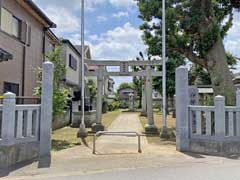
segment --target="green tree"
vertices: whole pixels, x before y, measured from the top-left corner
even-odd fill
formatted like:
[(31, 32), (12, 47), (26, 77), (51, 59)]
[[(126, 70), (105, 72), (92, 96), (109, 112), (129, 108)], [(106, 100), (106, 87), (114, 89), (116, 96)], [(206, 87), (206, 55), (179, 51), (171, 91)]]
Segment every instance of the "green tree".
[[(53, 90), (53, 116), (55, 117), (59, 115), (61, 115), (65, 112), (67, 105), (69, 91), (65, 88), (63, 83), (63, 79), (66, 73), (66, 68), (64, 63), (62, 59), (61, 58), (61, 47), (58, 47), (53, 51), (47, 56), (46, 55), (47, 60), (52, 62), (54, 65), (54, 71)], [(42, 68), (38, 68), (38, 84), (36, 88), (35, 89), (34, 94), (39, 96), (41, 95), (42, 79)]]
[[(140, 100), (139, 103), (139, 108), (141, 108), (142, 102), (142, 86), (145, 78), (143, 77), (134, 76), (133, 79), (133, 88), (137, 91), (137, 95), (138, 95)], [(145, 70), (145, 67), (143, 66), (136, 66), (132, 67), (132, 70), (135, 72), (137, 72)], [(144, 56), (142, 52), (139, 52), (139, 56), (137, 57), (136, 58), (137, 61), (145, 61), (145, 60)], [(150, 57), (147, 59), (150, 60)]]
[(190, 70), (189, 75), (189, 83), (192, 85), (211, 85), (211, 80), (210, 75), (207, 71), (207, 70), (203, 68), (203, 67), (196, 64), (193, 64)]
[[(175, 93), (175, 72), (176, 68), (180, 66), (185, 64), (184, 59), (183, 57), (176, 55), (175, 58), (172, 54), (172, 57), (168, 58), (166, 62), (166, 88), (167, 98), (169, 97), (173, 97)], [(161, 95), (162, 93), (162, 77), (154, 77), (153, 80), (153, 86), (154, 90), (158, 91)], [(161, 71), (161, 69), (163, 68), (159, 67), (159, 71)]]
[[(166, 18), (167, 34), (166, 38), (167, 42), (167, 56), (170, 57), (173, 52), (177, 53), (184, 56), (194, 63), (206, 69), (210, 75), (212, 84), (215, 94), (224, 95), (226, 98), (227, 104), (235, 104), (235, 90), (230, 71), (227, 62), (227, 56), (223, 44), (223, 40), (232, 25), (234, 8), (239, 9), (240, 7), (240, 1), (236, 0), (166, 0)], [(162, 6), (162, 1), (158, 0), (137, 0), (140, 13), (140, 18), (145, 22), (140, 28), (145, 31), (143, 38), (148, 47), (148, 53), (152, 55), (157, 55), (161, 54), (161, 40), (162, 36), (161, 32)]]
[[(200, 66), (197, 64), (193, 64), (191, 67), (189, 74), (189, 78), (190, 84), (195, 85), (211, 85), (211, 78), (209, 73), (206, 69), (201, 66)], [(225, 55), (227, 55), (227, 59), (228, 65), (230, 69), (236, 69), (235, 67), (237, 63), (237, 57), (235, 57), (230, 53), (229, 52)]]
[(119, 90), (127, 88), (133, 88), (133, 85), (131, 83), (123, 82), (125, 83), (121, 83), (118, 88), (117, 92), (119, 92)]

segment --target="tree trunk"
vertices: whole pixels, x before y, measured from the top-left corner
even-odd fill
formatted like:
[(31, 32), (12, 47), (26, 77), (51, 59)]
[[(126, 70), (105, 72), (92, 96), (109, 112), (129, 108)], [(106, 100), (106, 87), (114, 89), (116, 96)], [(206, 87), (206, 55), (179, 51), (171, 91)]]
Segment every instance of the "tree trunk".
[(225, 96), (227, 105), (235, 105), (236, 100), (235, 97), (235, 93), (236, 89), (235, 88), (232, 80), (232, 76), (228, 66), (227, 61), (226, 53), (224, 47), (223, 42), (221, 38), (219, 38), (219, 39), (215, 44), (212, 49), (208, 52), (205, 58), (207, 61), (207, 68), (209, 73), (210, 73), (212, 84), (214, 91), (214, 95), (220, 95)]

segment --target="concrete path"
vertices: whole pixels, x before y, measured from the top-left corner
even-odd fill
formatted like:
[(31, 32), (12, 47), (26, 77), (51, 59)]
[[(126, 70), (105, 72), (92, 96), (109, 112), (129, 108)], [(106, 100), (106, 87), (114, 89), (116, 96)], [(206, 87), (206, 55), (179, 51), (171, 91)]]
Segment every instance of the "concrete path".
[[(115, 154), (120, 153), (118, 154), (127, 153), (139, 153), (137, 152), (138, 144), (137, 137), (116, 136), (101, 136), (97, 141), (97, 154)], [(108, 131), (117, 132), (133, 132), (142, 133), (143, 131), (143, 127), (139, 119), (139, 114), (137, 113), (129, 113), (125, 112), (127, 113), (123, 113), (117, 117), (117, 118), (111, 125), (108, 129)], [(141, 136), (141, 145), (144, 150), (148, 145), (147, 140), (145, 136)]]

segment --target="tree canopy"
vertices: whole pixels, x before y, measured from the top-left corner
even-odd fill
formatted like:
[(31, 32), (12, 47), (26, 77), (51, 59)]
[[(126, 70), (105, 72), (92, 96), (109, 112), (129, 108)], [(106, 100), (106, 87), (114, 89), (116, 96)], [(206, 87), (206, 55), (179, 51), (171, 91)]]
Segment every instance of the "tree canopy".
[[(227, 56), (223, 44), (223, 39), (227, 34), (228, 30), (233, 26), (234, 9), (240, 9), (240, 2), (237, 0), (166, 0), (166, 29), (167, 55), (169, 59), (174, 54), (178, 54), (185, 57), (194, 63), (206, 69), (210, 75), (215, 94), (220, 95), (225, 95), (229, 104), (235, 103), (234, 102), (235, 89), (232, 81), (232, 77), (227, 64)], [(162, 28), (161, 24), (162, 14), (162, 1), (158, 0), (137, 0), (140, 13), (139, 17), (144, 21), (140, 28), (144, 31), (143, 40), (148, 46), (148, 54), (155, 55), (161, 55), (162, 45)]]
[(125, 83), (121, 83), (118, 88), (117, 92), (119, 92), (119, 90), (127, 88), (133, 88), (133, 84), (132, 83), (124, 82)]

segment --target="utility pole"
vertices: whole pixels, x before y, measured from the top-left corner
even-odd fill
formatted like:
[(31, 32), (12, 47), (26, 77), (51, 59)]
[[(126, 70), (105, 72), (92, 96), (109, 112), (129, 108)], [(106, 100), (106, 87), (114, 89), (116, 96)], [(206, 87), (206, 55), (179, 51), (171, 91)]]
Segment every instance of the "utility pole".
[(162, 0), (162, 76), (162, 99), (163, 97), (162, 106), (162, 129), (161, 136), (162, 138), (166, 138), (168, 136), (167, 127), (167, 122), (166, 105), (166, 0)]
[(80, 64), (79, 71), (80, 78), (79, 78), (81, 89), (81, 121), (79, 131), (79, 137), (83, 138), (87, 137), (87, 133), (85, 125), (85, 90), (85, 70), (84, 66), (85, 58), (85, 45), (84, 40), (85, 42), (84, 31), (84, 24), (85, 26), (84, 17), (84, 0), (81, 0), (81, 58), (82, 62)]

